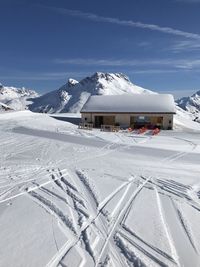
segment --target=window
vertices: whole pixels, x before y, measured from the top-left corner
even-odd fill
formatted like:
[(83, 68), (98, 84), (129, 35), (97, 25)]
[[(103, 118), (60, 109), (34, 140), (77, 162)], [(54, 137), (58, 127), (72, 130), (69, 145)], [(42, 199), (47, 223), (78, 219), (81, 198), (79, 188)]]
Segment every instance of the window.
[(136, 118), (136, 122), (149, 122), (150, 121), (150, 117), (144, 116), (139, 116), (137, 117)]
[(144, 121), (145, 119), (145, 117), (144, 116), (140, 116), (139, 115), (138, 120)]

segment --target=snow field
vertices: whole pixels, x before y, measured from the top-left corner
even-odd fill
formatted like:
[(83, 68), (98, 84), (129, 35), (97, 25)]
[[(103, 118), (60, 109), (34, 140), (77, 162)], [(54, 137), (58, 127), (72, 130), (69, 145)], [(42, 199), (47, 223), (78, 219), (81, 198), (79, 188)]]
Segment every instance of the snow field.
[(192, 129), (188, 131), (161, 132), (159, 136), (153, 137), (147, 134), (142, 136), (126, 133), (103, 133), (95, 130), (91, 132), (81, 131), (74, 125), (56, 120), (43, 114), (35, 114), (27, 111), (0, 116), (1, 151), (0, 158), (1, 162), (0, 171), (0, 230), (0, 266), (122, 266), (199, 266), (200, 262), (199, 223), (200, 218), (199, 143), (200, 133)]

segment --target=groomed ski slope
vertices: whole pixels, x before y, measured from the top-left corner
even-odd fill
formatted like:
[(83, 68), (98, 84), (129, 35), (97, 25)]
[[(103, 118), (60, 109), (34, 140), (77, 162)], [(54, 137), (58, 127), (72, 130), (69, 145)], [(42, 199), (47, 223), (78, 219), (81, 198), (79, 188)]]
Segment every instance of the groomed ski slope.
[(96, 130), (91, 131), (79, 130), (76, 125), (51, 118), (45, 114), (35, 114), (29, 111), (11, 112), (0, 114), (0, 134), (1, 138), (0, 171), (0, 266), (12, 267), (53, 266), (85, 267), (102, 266), (169, 266), (200, 267), (200, 125), (186, 120), (182, 120), (180, 115), (176, 117), (176, 129), (172, 131), (163, 131), (157, 136), (152, 136), (150, 132), (142, 135), (127, 132), (107, 133)]

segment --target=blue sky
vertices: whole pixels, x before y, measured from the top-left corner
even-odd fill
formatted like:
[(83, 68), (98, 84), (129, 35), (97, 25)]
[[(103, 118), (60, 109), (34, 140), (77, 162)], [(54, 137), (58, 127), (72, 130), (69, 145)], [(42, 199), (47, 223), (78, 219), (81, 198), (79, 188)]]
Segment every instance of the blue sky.
[(35, 89), (41, 93), (56, 89), (65, 83), (67, 79), (71, 77), (79, 80), (97, 71), (110, 72), (122, 72), (129, 76), (132, 82), (143, 87), (161, 92), (174, 92), (176, 97), (190, 94), (200, 89), (200, 5), (200, 0), (83, 0), (45, 0), (17, 0), (0, 0), (0, 82), (5, 85), (22, 86)]

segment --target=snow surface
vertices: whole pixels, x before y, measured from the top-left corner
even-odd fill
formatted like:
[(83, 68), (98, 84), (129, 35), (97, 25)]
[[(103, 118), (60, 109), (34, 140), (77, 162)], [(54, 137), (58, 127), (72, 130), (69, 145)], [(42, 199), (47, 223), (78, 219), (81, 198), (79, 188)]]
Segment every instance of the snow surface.
[(166, 94), (137, 94), (133, 95), (129, 94), (125, 94), (123, 95), (95, 96), (91, 96), (85, 104), (81, 110), (81, 112), (134, 112), (138, 113), (142, 112), (153, 113), (161, 112), (166, 113), (176, 113), (174, 99), (172, 95)]
[[(175, 131), (162, 131), (158, 136), (152, 136), (151, 130), (141, 135), (136, 132), (121, 131), (117, 133), (102, 132), (97, 129), (90, 131), (77, 129), (77, 125), (55, 119), (46, 114), (37, 114), (29, 111), (11, 112), (0, 114), (1, 151), (0, 156), (0, 266), (12, 267), (51, 266), (87, 267), (100, 266), (169, 266), (200, 267), (200, 168), (200, 124), (192, 121), (190, 117), (183, 117), (181, 109), (175, 116)], [(71, 114), (70, 119), (75, 116)]]

